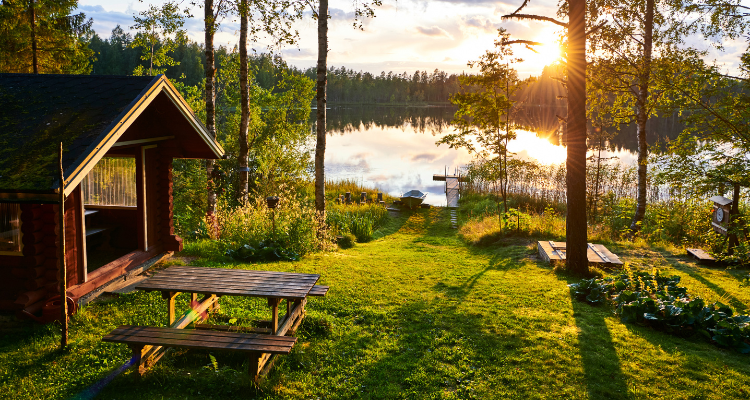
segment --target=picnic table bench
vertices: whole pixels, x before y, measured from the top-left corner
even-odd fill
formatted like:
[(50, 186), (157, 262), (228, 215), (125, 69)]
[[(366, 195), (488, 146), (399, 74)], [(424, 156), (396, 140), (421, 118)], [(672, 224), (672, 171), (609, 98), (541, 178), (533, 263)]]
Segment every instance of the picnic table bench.
[[(296, 330), (306, 313), (305, 308), (308, 296), (326, 296), (329, 286), (315, 285), (320, 275), (268, 271), (221, 269), (173, 266), (138, 284), (135, 289), (161, 292), (163, 298), (167, 300), (168, 327), (121, 326), (106, 336), (103, 341), (125, 343), (131, 347), (138, 362), (138, 372), (142, 374), (162, 356), (167, 347), (176, 347), (192, 349), (239, 351), (249, 353), (251, 358), (250, 374), (256, 380), (268, 372), (276, 355), (289, 353), (297, 338), (284, 336)], [(218, 309), (218, 298), (227, 295), (266, 298), (271, 309), (270, 329), (237, 329), (201, 323), (207, 318), (207, 311)], [(181, 293), (191, 293), (191, 308), (177, 318), (175, 307), (176, 296)], [(282, 301), (286, 301), (286, 313), (280, 321), (279, 306)], [(255, 332), (267, 332), (271, 334), (246, 333), (240, 331), (251, 330)], [(197, 300), (199, 294), (204, 296), (201, 302)], [(183, 329), (191, 324), (195, 329)]]
[(167, 346), (191, 349), (210, 350), (223, 350), (236, 351), (248, 353), (250, 361), (249, 372), (252, 377), (260, 374), (261, 363), (264, 354), (289, 354), (297, 339), (295, 337), (205, 330), (189, 330), (176, 328), (136, 326), (120, 326), (102, 339), (106, 342), (125, 343), (132, 349), (135, 360), (139, 361), (139, 374), (145, 372), (147, 365), (140, 362), (145, 347), (156, 346)]

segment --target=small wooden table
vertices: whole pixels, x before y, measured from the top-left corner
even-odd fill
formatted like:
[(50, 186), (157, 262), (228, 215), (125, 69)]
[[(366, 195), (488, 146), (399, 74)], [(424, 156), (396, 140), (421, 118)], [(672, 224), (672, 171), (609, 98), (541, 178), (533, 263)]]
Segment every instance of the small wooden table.
[[(218, 297), (227, 295), (266, 298), (272, 310), (271, 321), (271, 334), (281, 336), (298, 327), (305, 315), (305, 308), (307, 297), (321, 276), (317, 274), (309, 274), (266, 271), (172, 266), (137, 285), (136, 289), (147, 291), (160, 291), (168, 303), (168, 320), (170, 328), (184, 328), (197, 319), (210, 308), (215, 309), (218, 305)], [(193, 301), (197, 301), (197, 295), (204, 295), (203, 299), (175, 322), (175, 298), (180, 292), (192, 294)], [(155, 363), (164, 353), (158, 345), (150, 348), (144, 348), (141, 359), (149, 365)], [(272, 354), (263, 353), (258, 361), (256, 375), (267, 372), (271, 365)], [(279, 304), (286, 299), (286, 316), (279, 322)]]

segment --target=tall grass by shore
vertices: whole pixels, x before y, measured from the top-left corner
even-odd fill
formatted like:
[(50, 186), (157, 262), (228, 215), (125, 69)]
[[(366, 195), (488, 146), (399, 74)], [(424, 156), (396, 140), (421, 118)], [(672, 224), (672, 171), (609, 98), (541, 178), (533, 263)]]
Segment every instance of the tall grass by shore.
[[(275, 210), (268, 207), (265, 198), (255, 198), (240, 206), (232, 207), (220, 204), (213, 219), (203, 218), (201, 224), (191, 232), (184, 232), (192, 239), (215, 239), (203, 250), (218, 254), (243, 246), (260, 247), (274, 246), (273, 248), (295, 256), (300, 256), (318, 251), (326, 251), (335, 248), (337, 237), (352, 234), (358, 242), (366, 242), (375, 237), (379, 228), (385, 223), (387, 212), (384, 206), (376, 203), (378, 189), (374, 188), (364, 187), (351, 180), (326, 183), (326, 213), (323, 219), (314, 208), (314, 186), (310, 183), (295, 191), (279, 189), (279, 202)], [(361, 204), (357, 201), (350, 204), (339, 203), (337, 199), (339, 195), (350, 191), (353, 198), (359, 199), (363, 192), (371, 202)], [(391, 201), (390, 196), (384, 195), (384, 199)]]
[[(726, 253), (727, 241), (713, 231), (711, 224), (713, 204), (709, 199), (713, 194), (682, 191), (685, 182), (666, 182), (658, 180), (658, 169), (650, 170), (646, 213), (639, 232), (633, 237), (629, 228), (635, 208), (636, 184), (635, 169), (610, 160), (597, 163), (595, 159), (590, 161), (587, 170), (587, 193), (588, 235), (591, 240), (606, 242), (627, 239), (645, 241), (652, 244), (668, 244), (679, 247), (686, 246), (701, 247), (738, 264), (747, 264), (750, 260), (750, 242), (747, 237), (748, 227), (743, 216), (747, 214), (747, 204), (741, 201), (736, 232), (741, 240), (738, 249), (732, 254)], [(514, 160), (509, 166), (508, 180), (509, 212), (505, 214), (500, 201), (497, 183), (475, 172), (482, 169), (470, 167), (468, 173), (470, 180), (462, 197), (460, 212), (463, 225), (459, 233), (466, 240), (474, 244), (492, 243), (507, 235), (517, 235), (562, 240), (565, 236), (565, 165), (545, 165), (535, 161)]]

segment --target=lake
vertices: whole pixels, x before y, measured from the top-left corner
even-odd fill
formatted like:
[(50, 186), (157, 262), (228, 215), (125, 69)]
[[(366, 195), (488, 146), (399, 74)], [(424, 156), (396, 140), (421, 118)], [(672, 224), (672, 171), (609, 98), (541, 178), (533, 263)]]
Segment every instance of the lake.
[[(468, 165), (473, 157), (464, 149), (451, 149), (446, 145), (435, 146), (442, 134), (452, 132), (453, 128), (450, 124), (456, 108), (449, 106), (404, 107), (350, 106), (346, 107), (332, 107), (327, 113), (328, 134), (325, 163), (327, 180), (349, 179), (396, 196), (413, 189), (429, 193), (425, 203), (440, 206), (446, 203), (443, 182), (432, 181), (433, 174), (453, 173), (456, 169)], [(517, 138), (509, 144), (509, 149), (518, 158), (536, 160), (547, 165), (565, 162), (564, 136), (556, 115), (565, 115), (565, 108), (553, 107), (528, 107), (517, 114), (516, 120), (530, 129), (517, 131)], [(609, 150), (601, 154), (606, 157), (616, 156), (623, 164), (634, 165), (636, 158), (636, 143), (634, 126), (624, 126), (620, 134), (609, 142)], [(681, 128), (674, 118), (655, 119), (650, 128), (649, 142), (675, 137)]]

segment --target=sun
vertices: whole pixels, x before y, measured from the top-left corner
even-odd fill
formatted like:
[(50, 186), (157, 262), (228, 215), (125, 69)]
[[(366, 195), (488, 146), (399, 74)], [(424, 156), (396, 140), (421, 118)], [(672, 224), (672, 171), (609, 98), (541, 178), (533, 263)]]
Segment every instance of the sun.
[(533, 46), (534, 51), (523, 49), (523, 54), (518, 54), (523, 57), (524, 61), (541, 67), (553, 64), (561, 59), (561, 51), (558, 40), (559, 34), (555, 28), (550, 27), (541, 30), (533, 40), (543, 44), (540, 46)]

